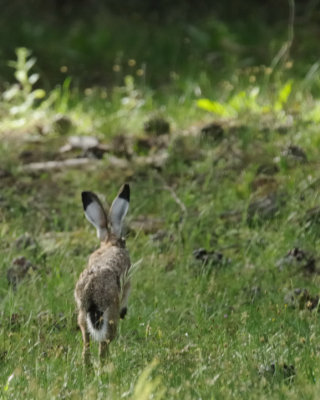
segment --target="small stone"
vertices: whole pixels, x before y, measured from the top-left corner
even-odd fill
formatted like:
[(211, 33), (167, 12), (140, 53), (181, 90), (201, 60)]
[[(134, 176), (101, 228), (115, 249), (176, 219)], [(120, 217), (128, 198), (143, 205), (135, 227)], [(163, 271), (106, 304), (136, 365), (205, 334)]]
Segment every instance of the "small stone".
[(296, 308), (301, 310), (306, 309), (310, 311), (318, 307), (319, 301), (319, 295), (311, 295), (307, 289), (295, 288), (295, 289), (288, 291), (285, 296), (284, 299), (285, 304), (293, 308)]
[(273, 363), (269, 365), (265, 365), (261, 364), (258, 369), (259, 374), (264, 376), (268, 375), (273, 376), (275, 372), (275, 363)]
[(200, 261), (205, 265), (209, 264), (210, 263), (214, 263), (214, 264), (223, 262), (224, 260), (223, 254), (220, 252), (212, 251), (208, 251), (204, 248), (200, 248), (193, 251), (193, 255), (195, 259)]
[(314, 296), (311, 295), (307, 289), (304, 289), (298, 296), (299, 304), (299, 308), (302, 309), (306, 308), (311, 311), (312, 310), (318, 306), (319, 301), (319, 297), (318, 295)]
[(296, 374), (294, 365), (291, 364), (289, 365), (285, 363), (282, 364), (274, 362), (268, 365), (261, 365), (258, 369), (259, 374), (265, 377), (266, 378), (273, 378), (276, 374), (280, 377), (281, 376), (285, 379), (292, 379)]
[(278, 270), (283, 270), (288, 267), (298, 269), (305, 273), (312, 274), (318, 272), (316, 266), (316, 260), (314, 256), (301, 249), (295, 247), (290, 250), (285, 256), (281, 258), (277, 261), (276, 266), (280, 269)]
[(206, 259), (208, 255), (207, 249), (206, 251), (204, 248), (201, 248), (197, 249), (193, 251), (193, 255), (195, 258), (195, 259), (199, 260), (204, 261), (205, 257)]

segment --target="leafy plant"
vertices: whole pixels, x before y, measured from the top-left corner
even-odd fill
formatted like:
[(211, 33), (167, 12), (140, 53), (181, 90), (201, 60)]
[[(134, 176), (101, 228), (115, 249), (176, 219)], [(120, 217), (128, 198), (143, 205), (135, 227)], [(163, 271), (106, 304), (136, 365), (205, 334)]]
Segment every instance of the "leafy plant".
[(268, 101), (268, 96), (262, 96), (260, 88), (256, 86), (245, 91), (245, 90), (240, 91), (231, 96), (228, 101), (224, 102), (202, 98), (197, 101), (197, 106), (202, 109), (213, 113), (222, 117), (236, 117), (244, 113), (260, 114), (263, 113), (273, 112), (277, 113), (282, 111), (287, 103), (292, 90), (293, 81), (289, 80), (279, 88), (275, 97), (275, 100)]
[(36, 58), (31, 56), (31, 51), (23, 47), (20, 48), (16, 49), (17, 60), (8, 62), (9, 66), (15, 69), (14, 76), (18, 82), (9, 87), (3, 94), (3, 100), (7, 102), (10, 106), (10, 114), (15, 115), (25, 113), (33, 107), (37, 101), (42, 99), (46, 96), (46, 92), (41, 88), (34, 89), (34, 85), (39, 81), (39, 74), (30, 72), (36, 63)]

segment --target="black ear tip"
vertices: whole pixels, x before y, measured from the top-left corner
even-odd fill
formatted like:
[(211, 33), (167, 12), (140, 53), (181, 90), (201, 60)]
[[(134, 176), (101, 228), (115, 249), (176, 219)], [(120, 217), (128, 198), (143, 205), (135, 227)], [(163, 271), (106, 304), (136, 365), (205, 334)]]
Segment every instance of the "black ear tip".
[(129, 203), (130, 199), (130, 188), (129, 184), (125, 183), (127, 184), (124, 184), (120, 191), (119, 196), (119, 198), (122, 198), (128, 201)]
[(81, 193), (82, 201), (84, 209), (85, 210), (92, 201), (92, 196), (91, 192), (85, 191), (84, 191)]

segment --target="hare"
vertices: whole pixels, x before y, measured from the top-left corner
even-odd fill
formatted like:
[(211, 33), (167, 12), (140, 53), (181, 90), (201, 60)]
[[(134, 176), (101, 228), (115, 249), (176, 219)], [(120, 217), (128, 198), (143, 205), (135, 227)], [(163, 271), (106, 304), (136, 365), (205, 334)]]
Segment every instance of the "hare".
[(124, 318), (127, 312), (127, 305), (130, 289), (129, 269), (131, 264), (129, 254), (126, 248), (125, 241), (121, 236), (123, 220), (128, 211), (130, 198), (130, 186), (125, 183), (112, 203), (108, 217), (99, 199), (94, 193), (86, 191), (82, 193), (82, 199), (85, 215), (89, 221), (97, 229), (97, 235), (101, 242), (100, 247), (90, 255), (87, 268), (82, 272), (76, 285), (74, 294), (78, 310), (78, 323), (82, 333), (83, 343), (83, 358), (86, 364), (90, 358), (90, 334), (92, 339), (99, 342), (99, 355), (101, 361), (108, 352), (108, 345), (115, 337), (119, 318)]

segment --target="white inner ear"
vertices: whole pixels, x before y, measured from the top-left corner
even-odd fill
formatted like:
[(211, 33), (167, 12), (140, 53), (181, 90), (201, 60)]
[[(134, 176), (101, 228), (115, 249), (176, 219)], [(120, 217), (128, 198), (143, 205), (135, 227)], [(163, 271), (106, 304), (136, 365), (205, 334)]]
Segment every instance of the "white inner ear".
[(107, 235), (107, 228), (106, 230), (107, 222), (106, 217), (104, 211), (101, 207), (99, 203), (98, 203), (94, 201), (88, 205), (85, 211), (85, 215), (87, 219), (90, 223), (94, 225), (97, 230), (97, 235), (100, 240), (104, 240)]
[(129, 202), (126, 200), (122, 198), (118, 197), (116, 197), (112, 204), (109, 215), (109, 219), (111, 223), (111, 228), (113, 233), (119, 238), (121, 237), (122, 228), (123, 220), (127, 213), (129, 208)]

